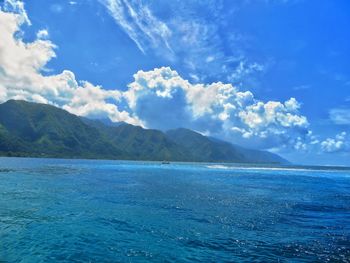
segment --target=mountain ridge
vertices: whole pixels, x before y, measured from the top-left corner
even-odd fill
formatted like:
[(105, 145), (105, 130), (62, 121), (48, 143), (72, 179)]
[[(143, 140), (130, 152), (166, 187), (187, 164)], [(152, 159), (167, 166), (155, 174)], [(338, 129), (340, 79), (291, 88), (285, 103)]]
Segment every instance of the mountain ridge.
[(289, 162), (278, 155), (265, 151), (247, 149), (218, 139), (214, 139), (185, 128), (176, 129), (165, 132), (153, 129), (146, 129), (126, 123), (114, 123), (107, 120), (95, 120), (77, 116), (55, 106), (18, 100), (10, 100), (0, 105), (0, 155), (5, 156), (45, 157), (66, 158), (111, 159), (131, 160), (170, 161), (221, 162), (264, 163), (274, 163), (283, 164)]

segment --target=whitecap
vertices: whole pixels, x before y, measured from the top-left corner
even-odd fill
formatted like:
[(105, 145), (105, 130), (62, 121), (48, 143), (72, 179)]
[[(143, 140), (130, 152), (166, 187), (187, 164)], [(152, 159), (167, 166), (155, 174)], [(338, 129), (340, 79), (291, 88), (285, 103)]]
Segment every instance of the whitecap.
[(234, 168), (236, 167), (231, 167), (223, 165), (209, 165), (205, 167), (208, 167), (206, 168), (213, 169), (229, 169)]

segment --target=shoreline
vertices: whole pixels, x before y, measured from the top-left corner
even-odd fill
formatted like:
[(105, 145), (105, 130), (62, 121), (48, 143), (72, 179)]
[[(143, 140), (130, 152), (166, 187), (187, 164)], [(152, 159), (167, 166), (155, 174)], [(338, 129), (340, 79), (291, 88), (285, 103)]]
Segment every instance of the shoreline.
[[(219, 165), (226, 167), (221, 169), (229, 169), (233, 168), (240, 169), (270, 170), (272, 169), (281, 170), (298, 170), (300, 171), (305, 170), (309, 171), (314, 170), (316, 171), (333, 170), (345, 171), (350, 170), (350, 166), (330, 165), (315, 165), (293, 164), (287, 164), (265, 163), (249, 163), (227, 162), (211, 162), (189, 161), (169, 161), (171, 166), (171, 164), (180, 165), (187, 165), (194, 164), (212, 166), (208, 168), (220, 169)], [(93, 162), (91, 161), (100, 162), (118, 162), (141, 163), (152, 163), (162, 165), (163, 160), (146, 160), (124, 159), (107, 159), (85, 158), (55, 157), (19, 156), (6, 156), (0, 155), (0, 159), (25, 159), (29, 160), (32, 159), (36, 160), (38, 159), (49, 160), (84, 161)]]

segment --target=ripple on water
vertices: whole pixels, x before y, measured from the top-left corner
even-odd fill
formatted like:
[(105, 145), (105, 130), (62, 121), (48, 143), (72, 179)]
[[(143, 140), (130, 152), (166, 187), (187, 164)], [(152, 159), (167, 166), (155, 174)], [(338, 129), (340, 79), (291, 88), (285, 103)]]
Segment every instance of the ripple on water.
[(322, 171), (319, 177), (317, 171), (258, 169), (228, 167), (217, 164), (208, 169), (202, 164), (180, 164), (164, 167), (150, 163), (72, 160), (12, 159), (0, 164), (0, 260), (11, 262), (162, 262), (279, 262), (350, 262), (350, 184), (348, 171)]

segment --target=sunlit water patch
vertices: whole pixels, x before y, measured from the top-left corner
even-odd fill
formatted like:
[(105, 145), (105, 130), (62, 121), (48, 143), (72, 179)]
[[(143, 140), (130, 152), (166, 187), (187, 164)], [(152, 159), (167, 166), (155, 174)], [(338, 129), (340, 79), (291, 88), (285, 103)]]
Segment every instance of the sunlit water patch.
[(223, 164), (186, 164), (174, 163), (165, 165), (154, 162), (99, 161), (1, 158), (0, 163), (0, 262), (190, 262), (195, 261), (218, 262), (232, 261), (313, 262), (350, 262), (350, 171), (345, 169), (319, 168), (253, 167)]

